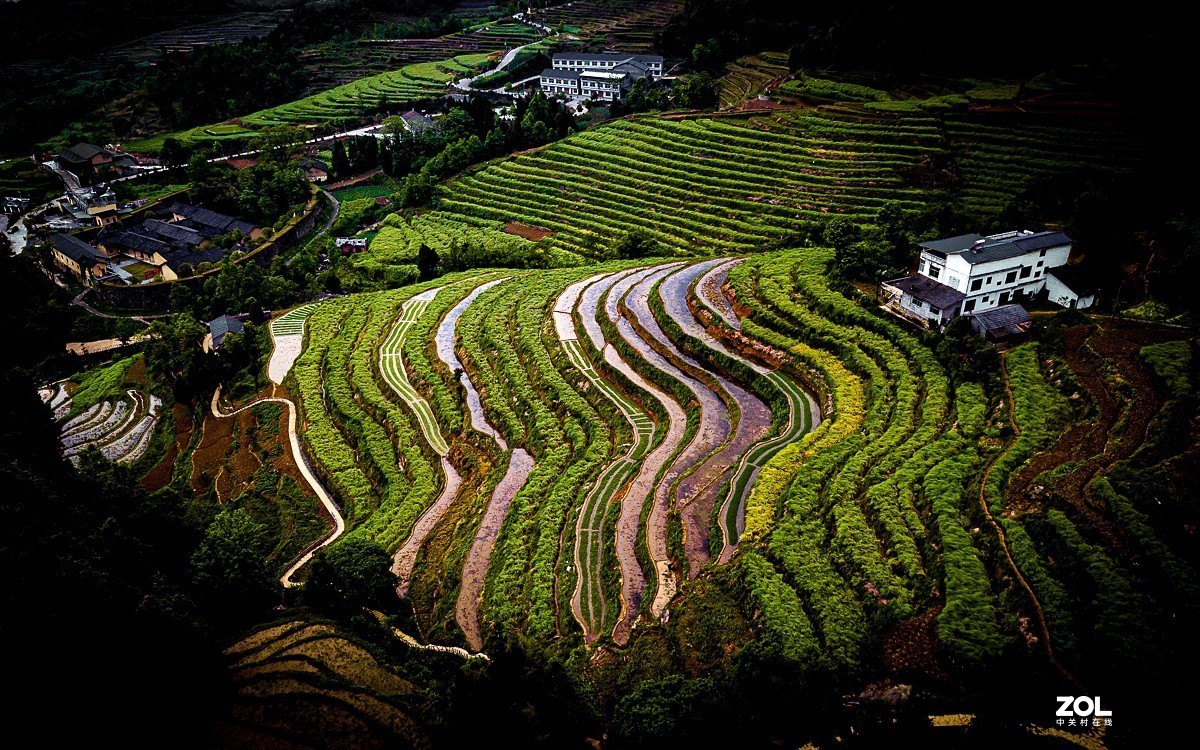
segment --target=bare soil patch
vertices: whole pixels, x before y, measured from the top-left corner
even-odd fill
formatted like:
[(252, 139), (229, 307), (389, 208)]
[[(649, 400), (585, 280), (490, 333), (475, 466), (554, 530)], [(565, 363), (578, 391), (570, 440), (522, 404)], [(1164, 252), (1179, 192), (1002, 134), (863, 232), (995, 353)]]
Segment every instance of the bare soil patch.
[(516, 221), (510, 221), (505, 227), (505, 232), (516, 235), (535, 242), (539, 241), (548, 236), (552, 236), (556, 234), (553, 230), (543, 227), (531, 225)]
[(163, 488), (170, 483), (176, 463), (191, 441), (193, 432), (193, 423), (192, 412), (187, 406), (177, 403), (173, 406), (172, 415), (174, 421), (175, 439), (161, 461), (142, 478), (141, 483), (147, 490), (153, 492)]

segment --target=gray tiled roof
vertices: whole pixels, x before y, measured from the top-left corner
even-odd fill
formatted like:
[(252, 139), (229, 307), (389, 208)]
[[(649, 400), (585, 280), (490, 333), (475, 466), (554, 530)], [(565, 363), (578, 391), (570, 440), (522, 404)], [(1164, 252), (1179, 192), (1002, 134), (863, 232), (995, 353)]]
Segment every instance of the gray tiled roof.
[(910, 295), (914, 298), (943, 309), (952, 308), (963, 300), (967, 295), (949, 286), (923, 275), (917, 274), (908, 277), (891, 281), (886, 283)]
[(78, 262), (106, 261), (108, 257), (87, 243), (72, 235), (60, 233), (52, 236), (51, 240), (57, 250), (67, 257)]
[(988, 337), (1001, 338), (1017, 335), (1027, 331), (1032, 324), (1032, 317), (1020, 304), (1008, 304), (991, 309), (969, 314)]
[(631, 60), (646, 64), (653, 63), (663, 63), (664, 57), (656, 55), (630, 55), (618, 52), (604, 53), (558, 52), (553, 55), (553, 60), (578, 60), (590, 62), (621, 60)]
[(242, 322), (236, 318), (231, 317), (227, 315), (223, 315), (207, 323), (215, 346), (219, 346), (226, 335), (231, 334), (241, 334), (244, 329)]
[(230, 233), (236, 229), (247, 235), (254, 231), (254, 225), (205, 208), (181, 203), (175, 203), (167, 211), (183, 216), (193, 225), (197, 225), (201, 232), (209, 236)]
[(936, 241), (920, 243), (921, 247), (943, 257), (956, 253), (972, 265), (1008, 259), (1047, 248), (1067, 245), (1072, 242), (1070, 237), (1060, 232), (1040, 232), (1023, 235), (1012, 233), (997, 236), (985, 237), (975, 234), (967, 234)]
[(971, 233), (944, 239), (919, 243), (919, 246), (942, 256), (959, 252), (970, 248), (974, 242), (985, 238), (982, 235)]
[(544, 78), (553, 78), (577, 80), (581, 75), (582, 71), (561, 69), (547, 68), (542, 71), (540, 76)]

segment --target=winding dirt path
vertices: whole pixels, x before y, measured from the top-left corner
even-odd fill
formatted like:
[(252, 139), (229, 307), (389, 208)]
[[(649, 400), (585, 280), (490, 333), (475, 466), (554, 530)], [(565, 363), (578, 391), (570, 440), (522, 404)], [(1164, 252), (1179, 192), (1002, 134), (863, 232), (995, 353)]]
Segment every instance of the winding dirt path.
[[(1039, 600), (1012, 557), (1003, 528), (994, 518), (988, 506), (986, 495), (986, 489), (991, 471), (1007, 450), (998, 453), (988, 464), (982, 476), (979, 488), (978, 498), (982, 513), (995, 532), (1005, 558), (1016, 579), (1027, 594), (1032, 605), (1042, 634), (1042, 641), (1048, 660), (1071, 683), (1078, 685), (1078, 681), (1058, 660), (1053, 649), (1047, 619)], [(1002, 377), (1008, 402), (1009, 421), (1017, 438), (1022, 434), (1015, 415), (1015, 398), (1011, 388), (1007, 366), (1007, 351), (1001, 351), (1000, 358)]]
[(479, 608), (491, 556), (499, 533), (512, 501), (518, 492), (523, 488), (534, 463), (532, 456), (522, 448), (516, 448), (511, 452), (506, 473), (493, 492), (464, 564), (456, 607), (456, 619), (471, 648), (478, 650), (482, 645)]
[(292, 580), (294, 574), (314, 557), (317, 551), (329, 545), (345, 532), (345, 521), (331, 496), (316, 478), (303, 454), (297, 432), (297, 411), (293, 402), (287, 399), (271, 397), (259, 399), (229, 412), (222, 412), (219, 407), (220, 387), (214, 393), (211, 404), (211, 410), (214, 418), (230, 418), (261, 403), (282, 403), (288, 410), (288, 436), (293, 459), (306, 482), (310, 485), (324, 508), (334, 521), (334, 528), (322, 539), (310, 547), (287, 568), (279, 582), (285, 587), (290, 588), (300, 585)]

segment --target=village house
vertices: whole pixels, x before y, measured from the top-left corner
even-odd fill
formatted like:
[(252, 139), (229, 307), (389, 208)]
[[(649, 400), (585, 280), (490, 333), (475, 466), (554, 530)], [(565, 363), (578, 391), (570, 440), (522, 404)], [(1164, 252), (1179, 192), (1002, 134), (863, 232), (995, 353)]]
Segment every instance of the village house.
[(340, 250), (343, 254), (362, 252), (366, 250), (368, 246), (368, 240), (365, 238), (343, 237), (337, 237), (334, 242), (335, 247)]
[(331, 168), (325, 163), (314, 158), (305, 156), (299, 159), (299, 165), (304, 172), (307, 180), (312, 183), (325, 183), (329, 178)]
[(222, 315), (207, 323), (209, 334), (205, 337), (202, 347), (205, 351), (219, 349), (227, 336), (231, 334), (238, 335), (244, 333), (244, 325), (240, 319), (227, 315)]
[(96, 174), (101, 166), (112, 164), (115, 156), (112, 151), (87, 143), (79, 143), (54, 155), (54, 159), (58, 164), (60, 168), (75, 175), (83, 182), (89, 176)]
[(167, 221), (196, 229), (207, 238), (239, 232), (248, 239), (253, 240), (262, 236), (262, 230), (250, 223), (201, 207), (176, 202), (166, 212), (171, 218)]
[(653, 81), (663, 75), (663, 57), (653, 55), (626, 55), (615, 52), (598, 53), (565, 52), (553, 54), (552, 67), (544, 70), (540, 75), (541, 90), (548, 95), (560, 94), (570, 97), (581, 96), (587, 98), (613, 101), (622, 99), (632, 88), (634, 81), (644, 78)]
[[(261, 236), (261, 229), (249, 223), (204, 208), (175, 202), (156, 218), (148, 218), (135, 225), (123, 226), (115, 221), (104, 225), (93, 246), (71, 235), (54, 235), (55, 262), (80, 278), (110, 275), (127, 283), (144, 283), (156, 278), (172, 281), (193, 275), (201, 264), (217, 264), (232, 252), (249, 252), (250, 248), (244, 243)], [(238, 238), (240, 233), (240, 240), (228, 242), (213, 242), (217, 237)]]
[[(1063, 306), (1085, 308), (1094, 303), (1094, 293), (1077, 291), (1065, 278), (1073, 278), (1066, 268), (1072, 247), (1072, 239), (1061, 232), (1033, 232), (1026, 230), (985, 236), (969, 234), (920, 244), (921, 252), (916, 275), (882, 283), (885, 305), (900, 316), (937, 328), (962, 315), (975, 315), (1011, 305), (1024, 312), (1018, 302), (1039, 296), (1052, 287), (1051, 301)], [(986, 316), (983, 324), (1004, 316)], [(1010, 312), (1017, 318), (1022, 316), (1014, 310)]]
[(413, 109), (401, 115), (401, 118), (407, 128), (412, 134), (417, 135), (434, 126), (433, 120), (423, 114)]
[(59, 267), (75, 276), (80, 282), (89, 283), (93, 279), (103, 277), (108, 271), (108, 257), (87, 243), (72, 235), (59, 233), (51, 236), (52, 257)]
[(29, 198), (12, 196), (4, 197), (0, 202), (0, 210), (5, 214), (13, 215), (25, 212), (30, 206), (32, 202)]

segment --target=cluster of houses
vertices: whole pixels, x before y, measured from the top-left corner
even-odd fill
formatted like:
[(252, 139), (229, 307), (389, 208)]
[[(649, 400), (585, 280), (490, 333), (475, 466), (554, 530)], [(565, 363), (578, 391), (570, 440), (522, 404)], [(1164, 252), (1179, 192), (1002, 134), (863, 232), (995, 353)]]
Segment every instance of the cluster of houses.
[[(200, 263), (217, 263), (233, 251), (248, 251), (247, 243), (260, 237), (263, 231), (252, 224), (205, 208), (182, 203), (175, 203), (155, 216), (128, 227), (119, 224), (105, 225), (91, 244), (74, 235), (62, 233), (51, 236), (52, 256), (59, 267), (86, 283), (101, 279), (137, 283), (157, 280), (172, 281), (192, 274)], [(139, 265), (148, 271), (139, 277), (127, 270)]]
[(904, 318), (929, 327), (943, 327), (956, 317), (968, 317), (976, 331), (990, 340), (1001, 341), (1018, 336), (1031, 328), (1032, 318), (1020, 302), (1043, 297), (1065, 308), (1086, 308), (1095, 303), (1095, 291), (1077, 265), (1068, 265), (1072, 244), (1071, 238), (1060, 232), (1021, 230), (985, 236), (969, 234), (922, 243), (917, 273), (881, 284), (885, 307)]
[(540, 88), (547, 95), (563, 95), (569, 98), (580, 97), (587, 99), (614, 101), (622, 100), (633, 87), (634, 82), (640, 79), (656, 80), (663, 75), (663, 57), (655, 55), (629, 55), (616, 52), (595, 53), (563, 52), (553, 54), (551, 68), (543, 70), (540, 75)]

